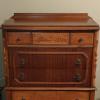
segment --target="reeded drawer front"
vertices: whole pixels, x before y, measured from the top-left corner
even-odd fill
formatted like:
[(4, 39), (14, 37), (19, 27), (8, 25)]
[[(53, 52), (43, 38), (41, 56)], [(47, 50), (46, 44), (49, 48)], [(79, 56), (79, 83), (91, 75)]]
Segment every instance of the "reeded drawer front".
[[(9, 53), (11, 56), (9, 59), (10, 66), (9, 64), (9, 66), (12, 71), (11, 70), (10, 77), (11, 86), (33, 86), (39, 85), (38, 86), (60, 86), (80, 86), (90, 86), (90, 77), (92, 52), (92, 48), (83, 48), (85, 49), (79, 48), (81, 49), (77, 48), (46, 48), (42, 47), (44, 48), (24, 48), (26, 49), (20, 48), (10, 48)], [(13, 76), (12, 78), (11, 76), (12, 74)], [(74, 84), (76, 85), (73, 85)]]
[(69, 42), (69, 34), (67, 33), (59, 33), (61, 32), (58, 33), (54, 32), (56, 33), (52, 32), (51, 33), (49, 32), (42, 32), (44, 33), (40, 32), (33, 32), (33, 44), (68, 44)]
[[(56, 83), (63, 84), (76, 84), (80, 83), (81, 84), (80, 82), (84, 82), (86, 77), (87, 77), (88, 65), (88, 60), (84, 54), (82, 53), (77, 53), (77, 54), (74, 52), (63, 52), (65, 53), (57, 52), (59, 53), (52, 52), (48, 52), (48, 54), (44, 52), (40, 52), (20, 51), (14, 56), (16, 56), (15, 61), (14, 60), (16, 69), (15, 67), (16, 72), (13, 73), (15, 73), (16, 81), (19, 81), (19, 83), (27, 84), (28, 81), (30, 85), (31, 84), (40, 84), (55, 84), (53, 83), (58, 84)], [(70, 60), (71, 58), (71, 62)]]
[(20, 44), (18, 45), (23, 44), (31, 44), (32, 42), (32, 36), (30, 32), (9, 32), (8, 35), (8, 44), (14, 45), (17, 44), (17, 45)]
[(12, 100), (89, 100), (89, 92), (84, 92), (78, 91), (80, 92), (74, 91), (14, 91), (16, 92), (12, 92)]
[(71, 44), (74, 45), (93, 45), (93, 33), (71, 33)]

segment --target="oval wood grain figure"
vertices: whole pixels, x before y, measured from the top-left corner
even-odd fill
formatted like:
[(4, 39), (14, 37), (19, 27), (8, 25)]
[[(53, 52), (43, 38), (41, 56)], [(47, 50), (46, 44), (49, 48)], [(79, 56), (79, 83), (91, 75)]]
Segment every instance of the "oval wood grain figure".
[(54, 32), (56, 33), (53, 32), (49, 33), (51, 32), (47, 32), (41, 33), (43, 32), (36, 32), (38, 33), (33, 32), (33, 44), (42, 44), (40, 45), (45, 44), (63, 44), (61, 45), (65, 44), (65, 45), (69, 44), (69, 34), (67, 33), (63, 33), (57, 32), (59, 33)]

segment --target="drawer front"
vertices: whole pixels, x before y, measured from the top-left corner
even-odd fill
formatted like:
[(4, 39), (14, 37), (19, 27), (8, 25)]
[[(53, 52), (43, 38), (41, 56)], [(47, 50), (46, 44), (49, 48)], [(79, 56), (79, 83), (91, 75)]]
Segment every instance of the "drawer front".
[(93, 45), (93, 33), (71, 33), (71, 45)]
[(27, 32), (9, 32), (8, 35), (7, 39), (8, 37), (8, 44), (11, 45), (24, 44), (31, 44), (32, 42), (32, 37), (31, 33)]
[(27, 91), (29, 92), (25, 91), (17, 91), (16, 93), (16, 91), (12, 93), (12, 100), (89, 100), (89, 92), (83, 92), (79, 91), (81, 92), (69, 91)]
[(61, 33), (47, 32), (42, 32), (44, 33), (40, 32), (33, 32), (33, 44), (68, 44), (69, 42), (69, 37), (68, 33)]
[[(9, 58), (9, 66), (11, 70), (10, 77), (11, 86), (50, 86), (72, 86), (73, 87), (77, 86), (79, 87), (90, 86), (91, 65), (92, 52), (92, 48), (79, 48), (81, 49), (77, 48), (65, 48), (46, 48), (42, 47), (44, 48), (24, 48), (26, 49), (20, 48), (10, 48), (9, 56), (10, 55), (11, 55)], [(13, 78), (12, 76), (13, 74)]]

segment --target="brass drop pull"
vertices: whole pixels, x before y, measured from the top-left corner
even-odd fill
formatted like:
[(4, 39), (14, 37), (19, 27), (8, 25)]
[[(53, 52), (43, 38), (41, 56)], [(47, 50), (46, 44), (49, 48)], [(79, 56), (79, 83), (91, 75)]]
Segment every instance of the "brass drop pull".
[(80, 43), (82, 43), (84, 41), (83, 38), (81, 38), (77, 41)]
[(77, 65), (81, 65), (81, 59), (78, 58), (75, 63)]
[(25, 59), (22, 58), (20, 61), (20, 65), (19, 66), (23, 68), (25, 64)]
[(20, 100), (26, 100), (25, 97), (21, 97), (23, 98)]
[(80, 74), (76, 74), (74, 77), (74, 80), (78, 82), (81, 80), (81, 75)]
[(24, 80), (25, 76), (25, 74), (24, 73), (20, 73), (18, 79), (22, 81)]

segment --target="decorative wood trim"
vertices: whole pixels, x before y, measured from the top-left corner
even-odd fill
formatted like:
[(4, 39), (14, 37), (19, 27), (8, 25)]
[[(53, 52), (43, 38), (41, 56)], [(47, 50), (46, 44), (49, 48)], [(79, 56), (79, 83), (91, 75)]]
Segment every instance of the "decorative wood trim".
[(12, 18), (17, 21), (49, 21), (47, 20), (51, 21), (49, 20), (54, 21), (86, 21), (90, 18), (88, 18), (88, 14), (86, 13), (15, 13), (13, 17)]
[(28, 26), (30, 27), (26, 26), (22, 26), (20, 25), (16, 26), (12, 25), (9, 26), (5, 25), (7, 26), (3, 26), (3, 29), (7, 30), (5, 29), (10, 30), (61, 30), (59, 31), (64, 30), (72, 30), (76, 31), (74, 30), (78, 31), (77, 30), (83, 31), (87, 31), (91, 30), (89, 31), (94, 30), (99, 30), (99, 27), (95, 26), (88, 27), (82, 26), (83, 27), (78, 26), (72, 27), (74, 26), (67, 26), (69, 27), (65, 26), (66, 27), (62, 26), (64, 27), (58, 26), (54, 26), (56, 27), (50, 26), (49, 27), (45, 26), (41, 27), (43, 26)]
[[(7, 45), (6, 38), (7, 40), (7, 34), (4, 34), (3, 41), (4, 49), (3, 47), (4, 59), (4, 69), (5, 79), (6, 81), (5, 82), (8, 86), (10, 82), (8, 81), (10, 81), (9, 78), (9, 68), (8, 63), (9, 65), (8, 60), (8, 52), (7, 48), (8, 50)], [(4, 39), (4, 37), (5, 37), (5, 38)]]
[(14, 13), (14, 16), (32, 16), (30, 17), (35, 16), (51, 16), (49, 15), (55, 16), (59, 16), (57, 15), (62, 16), (80, 16), (81, 17), (82, 16), (87, 17), (88, 15), (88, 13)]
[(8, 60), (8, 53), (6, 48), (4, 48), (4, 63), (5, 69), (4, 67), (5, 71), (6, 84), (9, 84), (9, 73)]
[(97, 55), (97, 47), (99, 35), (98, 37), (99, 33), (98, 35), (98, 30), (94, 35), (94, 42), (93, 55), (93, 62), (92, 60), (93, 64), (92, 62), (92, 68), (91, 81), (91, 86), (95, 87), (95, 83), (96, 73), (96, 67)]
[(87, 58), (88, 59), (87, 53), (86, 55), (84, 52), (32, 52), (34, 51), (30, 52), (24, 51), (20, 51), (16, 53), (23, 54), (61, 54), (59, 55), (66, 54), (70, 54), (71, 55), (76, 54), (80, 54)]
[(86, 31), (93, 30), (99, 30), (99, 27), (97, 23), (90, 17), (89, 17), (87, 13), (15, 13), (14, 16), (13, 16), (2, 25), (2, 28), (6, 30), (6, 29), (9, 30), (9, 29), (14, 30), (12, 29), (21, 30), (88, 30)]
[(70, 87), (57, 87), (59, 88), (55, 87), (7, 87), (4, 89), (9, 90), (13, 90), (11, 91), (16, 90), (17, 91), (18, 90), (31, 91), (32, 90), (33, 91), (37, 90), (42, 91), (46, 91), (44, 90), (48, 91), (51, 90), (55, 91), (59, 90), (57, 91), (61, 90), (59, 91), (93, 91), (97, 89), (95, 88), (80, 88), (74, 87), (76, 88)]
[(78, 48), (76, 47), (85, 48), (93, 48), (93, 45), (6, 45), (9, 47), (27, 47), (31, 48), (35, 47), (33, 48), (42, 47), (47, 48), (45, 47), (50, 48), (52, 47), (53, 48), (60, 48), (58, 47), (63, 48), (65, 47), (66, 49), (67, 47), (70, 48)]
[[(84, 52), (33, 52), (32, 50), (32, 52), (18, 51), (17, 54), (41, 54), (39, 55), (43, 54), (47, 54), (45, 55), (50, 54), (54, 54), (52, 55), (58, 54), (62, 55), (63, 54), (69, 54), (73, 55), (74, 54), (79, 55), (77, 54), (83, 55), (86, 59), (86, 70), (85, 79), (83, 81), (79, 82), (22, 82), (16, 78), (16, 69), (15, 64), (13, 64), (14, 66), (13, 65), (14, 71), (14, 79), (17, 83), (22, 84), (81, 84), (85, 83), (88, 77), (87, 78), (88, 74), (88, 66), (89, 62), (88, 57)], [(14, 56), (15, 56), (15, 55), (14, 54)]]

